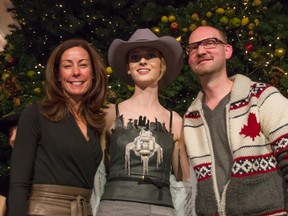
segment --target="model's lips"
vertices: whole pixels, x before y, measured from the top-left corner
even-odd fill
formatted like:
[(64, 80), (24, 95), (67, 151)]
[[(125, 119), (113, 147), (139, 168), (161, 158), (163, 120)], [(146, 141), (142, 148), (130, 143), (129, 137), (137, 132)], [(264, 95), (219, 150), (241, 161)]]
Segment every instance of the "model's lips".
[(81, 85), (85, 82), (83, 81), (69, 81), (70, 84), (75, 85)]
[(150, 70), (145, 68), (140, 68), (142, 69), (138, 69), (137, 72), (141, 74), (145, 74), (149, 72), (150, 72)]

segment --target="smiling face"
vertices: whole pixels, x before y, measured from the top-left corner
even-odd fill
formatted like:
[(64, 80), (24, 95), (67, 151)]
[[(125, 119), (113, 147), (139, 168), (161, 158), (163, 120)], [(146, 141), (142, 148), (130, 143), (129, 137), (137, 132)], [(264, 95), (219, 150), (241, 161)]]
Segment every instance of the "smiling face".
[[(217, 45), (213, 48), (206, 49), (201, 45), (188, 55), (188, 62), (190, 66), (192, 71), (199, 76), (203, 76), (215, 73), (224, 72), (226, 73), (226, 60), (230, 58), (232, 54), (232, 47), (228, 44), (221, 43), (217, 43)], [(192, 32), (189, 38), (189, 44), (201, 41), (208, 38), (215, 38), (220, 41), (225, 41), (225, 40), (218, 30), (214, 28), (206, 26), (207, 27), (200, 27)]]
[(157, 83), (162, 77), (166, 68), (164, 61), (161, 59), (161, 55), (157, 50), (149, 48), (138, 48), (131, 50), (128, 54), (128, 74), (130, 74), (135, 83), (136, 84), (153, 83)]
[(76, 101), (81, 100), (84, 94), (91, 88), (92, 84), (92, 67), (90, 57), (87, 51), (80, 47), (76, 46), (68, 49), (62, 54), (59, 67), (59, 80), (64, 92), (71, 98)]

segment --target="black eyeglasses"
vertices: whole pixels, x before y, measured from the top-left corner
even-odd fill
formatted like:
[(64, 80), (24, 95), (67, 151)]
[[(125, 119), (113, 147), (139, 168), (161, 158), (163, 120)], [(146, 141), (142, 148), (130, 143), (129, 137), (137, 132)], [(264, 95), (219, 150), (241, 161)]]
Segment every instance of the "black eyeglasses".
[(217, 44), (222, 44), (226, 45), (227, 44), (222, 41), (216, 38), (208, 38), (197, 42), (191, 43), (188, 45), (187, 44), (186, 50), (186, 54), (189, 55), (192, 51), (192, 53), (196, 51), (200, 45), (204, 48), (207, 49), (211, 49), (216, 48)]

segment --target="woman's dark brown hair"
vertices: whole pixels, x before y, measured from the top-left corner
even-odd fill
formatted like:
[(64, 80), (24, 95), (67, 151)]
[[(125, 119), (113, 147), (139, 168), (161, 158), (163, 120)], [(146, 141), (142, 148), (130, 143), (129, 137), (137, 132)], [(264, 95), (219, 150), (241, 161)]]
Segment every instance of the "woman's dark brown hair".
[(106, 72), (106, 68), (100, 55), (94, 47), (85, 40), (81, 39), (72, 39), (65, 41), (56, 47), (50, 56), (47, 62), (45, 76), (46, 76), (45, 87), (45, 92), (46, 94), (41, 103), (41, 113), (49, 120), (56, 122), (66, 117), (71, 114), (69, 106), (69, 98), (64, 92), (60, 82), (59, 81), (59, 67), (62, 54), (68, 49), (75, 47), (80, 47), (86, 50), (89, 54), (92, 66), (92, 74), (93, 78), (91, 87), (83, 97), (78, 113), (79, 116), (98, 132), (101, 132), (104, 121), (104, 114), (102, 110), (102, 107), (105, 101), (106, 97), (108, 81)]

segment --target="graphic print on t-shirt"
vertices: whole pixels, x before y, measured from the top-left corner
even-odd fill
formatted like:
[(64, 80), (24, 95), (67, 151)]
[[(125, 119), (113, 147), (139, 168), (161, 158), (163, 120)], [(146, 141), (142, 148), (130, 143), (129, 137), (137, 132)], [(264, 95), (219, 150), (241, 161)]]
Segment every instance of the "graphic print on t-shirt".
[(156, 152), (157, 154), (157, 161), (156, 165), (157, 169), (158, 167), (163, 161), (163, 150), (160, 145), (156, 143), (155, 138), (152, 134), (152, 132), (148, 130), (147, 132), (143, 129), (142, 129), (139, 134), (140, 135), (136, 137), (133, 142), (129, 143), (126, 145), (125, 154), (125, 167), (126, 171), (128, 168), (128, 174), (130, 177), (130, 155), (131, 151), (135, 151), (134, 152), (141, 160), (143, 164), (143, 175), (148, 175), (148, 168), (149, 160)]

